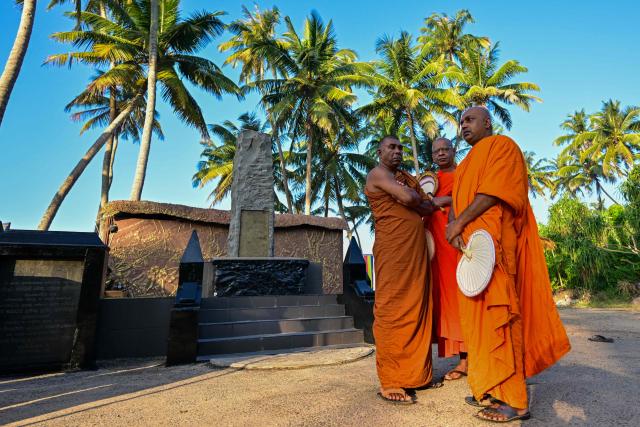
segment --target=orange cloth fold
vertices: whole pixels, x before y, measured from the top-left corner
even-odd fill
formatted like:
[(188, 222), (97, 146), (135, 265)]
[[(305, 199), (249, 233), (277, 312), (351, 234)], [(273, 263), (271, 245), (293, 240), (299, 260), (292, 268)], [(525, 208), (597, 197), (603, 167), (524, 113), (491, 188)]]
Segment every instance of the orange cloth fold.
[[(431, 344), (432, 321), (430, 279), (428, 269), (425, 233), (421, 217), (413, 210), (399, 203), (391, 196), (385, 192), (370, 192), (365, 190), (375, 221), (375, 239), (373, 249), (375, 264), (376, 284), (373, 331), (376, 343), (376, 366), (382, 388), (412, 388), (424, 386), (432, 380)], [(399, 170), (396, 174), (396, 180), (418, 191), (422, 196), (426, 197), (413, 176)]]
[(462, 329), (469, 356), (469, 384), (475, 397), (480, 399), (486, 392), (516, 408), (528, 407), (525, 378), (536, 374), (552, 365), (571, 349), (569, 341), (552, 298), (549, 277), (535, 220), (528, 198), (528, 180), (526, 166), (522, 153), (514, 141), (507, 137), (498, 135), (487, 137), (476, 143), (456, 171), (453, 194), (453, 208), (458, 215), (471, 204), (477, 194), (484, 194), (496, 197), (501, 201), (466, 226), (462, 235), (465, 243), (473, 231), (483, 228), (493, 236), (496, 252), (496, 266), (486, 291), (472, 299), (459, 293), (459, 306)]
[[(433, 236), (435, 244), (435, 254), (431, 262), (433, 290), (433, 305), (435, 329), (435, 340), (438, 344), (438, 356), (443, 357), (449, 357), (466, 351), (463, 340), (458, 307), (458, 288), (456, 280), (456, 272), (458, 257), (458, 251), (450, 245), (446, 239), (445, 233), (450, 207), (446, 206), (443, 211), (437, 210), (429, 217), (425, 217), (425, 224)], [(453, 188), (455, 172), (448, 172), (438, 171), (438, 188), (435, 197), (451, 196)]]

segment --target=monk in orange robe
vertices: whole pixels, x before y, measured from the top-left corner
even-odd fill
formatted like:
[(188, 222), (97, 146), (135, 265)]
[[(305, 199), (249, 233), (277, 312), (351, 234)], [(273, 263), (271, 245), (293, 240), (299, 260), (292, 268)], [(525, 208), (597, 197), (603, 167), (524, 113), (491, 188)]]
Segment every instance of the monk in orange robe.
[(381, 140), (378, 150), (379, 164), (368, 173), (365, 190), (375, 221), (375, 239), (373, 250), (375, 265), (376, 282), (373, 331), (376, 344), (376, 367), (381, 386), (378, 395), (389, 402), (398, 403), (415, 403), (410, 390), (429, 386), (432, 378), (431, 346), (432, 330), (431, 294), (424, 227), (421, 217), (432, 213), (433, 205), (421, 189), (417, 180), (409, 174), (398, 169), (402, 161), (402, 146), (397, 137), (387, 136)]
[(432, 154), (433, 160), (438, 166), (438, 188), (432, 202), (443, 210), (436, 209), (430, 218), (426, 218), (427, 227), (433, 236), (436, 250), (431, 263), (432, 269), (435, 333), (438, 346), (438, 357), (448, 357), (460, 354), (460, 362), (444, 376), (444, 380), (457, 380), (467, 375), (467, 354), (463, 340), (458, 307), (458, 288), (456, 278), (456, 270), (459, 251), (449, 244), (446, 238), (445, 233), (451, 203), (455, 169), (455, 150), (450, 140), (443, 138), (437, 138), (432, 145)]
[(495, 267), (487, 288), (477, 297), (467, 297), (460, 293), (459, 305), (464, 341), (469, 355), (468, 380), (473, 396), (466, 399), (469, 404), (486, 407), (477, 413), (476, 417), (489, 421), (500, 422), (530, 418), (525, 380), (552, 365), (571, 349), (569, 341), (552, 298), (549, 277), (535, 218), (528, 200), (528, 182), (526, 165), (522, 152), (513, 140), (505, 136), (492, 136), (491, 117), (484, 107), (474, 107), (465, 111), (461, 119), (462, 136), (473, 147), (456, 170), (453, 193), (453, 211), (456, 218), (447, 226), (446, 237), (455, 247), (461, 248), (475, 230), (484, 229), (492, 235), (495, 247)]

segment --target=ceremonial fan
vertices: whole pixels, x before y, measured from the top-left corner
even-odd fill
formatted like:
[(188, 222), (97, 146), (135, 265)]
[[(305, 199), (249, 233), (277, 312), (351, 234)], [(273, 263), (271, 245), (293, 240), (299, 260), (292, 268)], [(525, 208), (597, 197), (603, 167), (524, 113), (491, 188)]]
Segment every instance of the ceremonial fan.
[(471, 234), (466, 246), (462, 248), (463, 255), (458, 264), (456, 274), (458, 285), (461, 292), (468, 297), (473, 297), (480, 294), (487, 286), (491, 278), (495, 264), (495, 249), (492, 237), (486, 230), (480, 229)]
[[(438, 190), (438, 181), (437, 174), (428, 170), (421, 175), (419, 180), (419, 184), (421, 188), (429, 198), (431, 201)], [(444, 212), (445, 209), (440, 205), (439, 209)]]

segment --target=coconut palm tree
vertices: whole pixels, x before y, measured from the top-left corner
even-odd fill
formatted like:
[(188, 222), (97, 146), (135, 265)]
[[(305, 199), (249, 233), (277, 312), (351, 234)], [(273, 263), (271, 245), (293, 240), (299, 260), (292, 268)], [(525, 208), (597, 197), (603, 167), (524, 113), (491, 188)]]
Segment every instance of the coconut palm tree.
[(640, 108), (632, 106), (621, 109), (619, 101), (610, 100), (603, 103), (602, 109), (591, 116), (590, 130), (586, 131), (575, 142), (588, 141), (592, 145), (585, 150), (580, 158), (595, 157), (601, 159), (603, 173), (609, 175), (626, 176), (630, 168), (634, 166), (640, 152)]
[(366, 80), (362, 75), (364, 69), (369, 68), (366, 64), (356, 63), (357, 55), (352, 50), (338, 49), (332, 22), (324, 24), (318, 13), (314, 12), (305, 21), (303, 31), (299, 35), (288, 16), (284, 19), (287, 30), (281, 39), (271, 42), (263, 51), (269, 62), (280, 74), (278, 78), (257, 80), (249, 85), (263, 93), (262, 101), (272, 118), (277, 129), (285, 129), (291, 136), (293, 141), (297, 141), (303, 135), (306, 157), (304, 213), (311, 215), (313, 155), (316, 143), (320, 142), (324, 134), (337, 133), (340, 123), (348, 123), (347, 116), (352, 113), (349, 108), (356, 101), (356, 95), (351, 91), (352, 86), (363, 85)]
[[(105, 127), (112, 121), (129, 99), (133, 98), (135, 94), (131, 93), (128, 87), (109, 92), (109, 96), (99, 93), (83, 92), (66, 105), (65, 112), (76, 110), (70, 117), (75, 122), (85, 121), (80, 131), (80, 136), (90, 129), (98, 127)], [(113, 167), (119, 139), (131, 139), (135, 142), (139, 142), (145, 118), (146, 100), (141, 97), (131, 112), (120, 127), (114, 131), (113, 136), (106, 145), (105, 155), (103, 160), (100, 211), (105, 206), (109, 199), (109, 192), (113, 178)], [(160, 140), (165, 139), (156, 110), (154, 117), (153, 132)]]
[[(140, 200), (144, 184), (149, 155), (156, 100), (156, 88), (158, 68), (158, 44), (159, 40), (158, 36), (159, 18), (159, 0), (148, 0), (149, 8), (148, 53), (147, 84), (147, 103), (141, 143), (130, 197), (131, 200)], [(219, 31), (216, 28), (212, 31)], [(221, 23), (215, 23), (221, 25)]]
[[(231, 51), (224, 64), (230, 64), (234, 67), (241, 65), (240, 82), (246, 84), (254, 80), (263, 80), (269, 71), (272, 77), (276, 78), (280, 75), (276, 66), (268, 61), (268, 57), (263, 51), (275, 42), (275, 28), (280, 22), (280, 13), (276, 6), (261, 12), (256, 4), (254, 12), (249, 11), (246, 7), (242, 6), (244, 19), (237, 20), (228, 25), (228, 29), (233, 35), (230, 40), (219, 45), (219, 51), (224, 52)], [(267, 110), (272, 130), (272, 136), (275, 141), (279, 155), (281, 180), (286, 199), (288, 211), (293, 213), (293, 201), (291, 193), (288, 187), (288, 177), (280, 135), (272, 117)]]
[(38, 226), (38, 230), (48, 230), (60, 206), (77, 180), (93, 158), (113, 135), (116, 130), (120, 127), (143, 96), (142, 90), (131, 99), (116, 117), (104, 130), (94, 143), (87, 151), (61, 185), (51, 201)]
[(529, 151), (524, 151), (524, 156), (528, 174), (529, 191), (533, 198), (540, 196), (544, 197), (545, 190), (554, 190), (554, 182), (553, 177), (554, 167), (546, 158), (536, 158), (535, 152)]
[(454, 64), (465, 50), (470, 48), (487, 47), (491, 44), (487, 37), (479, 37), (463, 32), (467, 24), (474, 23), (474, 19), (468, 10), (464, 9), (458, 11), (454, 17), (450, 17), (446, 14), (442, 14), (434, 13), (423, 21), (425, 26), (420, 29), (421, 35), (417, 39), (421, 46), (423, 54), (431, 55), (437, 57), (448, 60), (450, 64)]
[(603, 184), (615, 182), (615, 174), (610, 170), (605, 172), (603, 162), (603, 154), (594, 143), (593, 139), (596, 135), (592, 126), (593, 122), (583, 109), (570, 114), (560, 126), (566, 133), (553, 141), (556, 146), (566, 145), (555, 161), (556, 179), (555, 188), (552, 192), (553, 196), (561, 191), (573, 196), (595, 193), (598, 199), (599, 208), (604, 208), (602, 197), (603, 193), (616, 204), (618, 202), (604, 189)]
[[(223, 32), (224, 25), (218, 17), (224, 12), (196, 12), (186, 19), (180, 17), (180, 0), (159, 0), (159, 10), (157, 79), (164, 100), (169, 103), (174, 111), (183, 122), (198, 129), (204, 138), (208, 138), (208, 130), (200, 108), (187, 87), (185, 81), (201, 88), (219, 98), (225, 93), (239, 94), (239, 88), (211, 61), (194, 54)], [(89, 26), (89, 30), (57, 33), (52, 36), (55, 40), (85, 47), (84, 51), (49, 56), (47, 63), (62, 65), (77, 61), (96, 66), (104, 66), (114, 61), (115, 65), (90, 84), (89, 90), (103, 91), (114, 85), (119, 85), (124, 77), (135, 77), (140, 81), (147, 81), (147, 69), (150, 59), (148, 44), (150, 35), (151, 7), (149, 2), (144, 0), (133, 0), (125, 2), (114, 0), (103, 0), (108, 7), (110, 16), (106, 18), (97, 13), (81, 12), (82, 22)], [(144, 182), (140, 176), (144, 162), (139, 161), (133, 190), (137, 190)]]
[(465, 49), (458, 57), (461, 65), (452, 65), (445, 74), (459, 91), (464, 101), (465, 108), (472, 106), (484, 106), (509, 130), (512, 125), (511, 116), (506, 106), (515, 105), (528, 112), (532, 102), (541, 102), (540, 98), (531, 93), (539, 91), (538, 85), (529, 82), (513, 83), (512, 79), (519, 74), (526, 73), (528, 69), (515, 60), (510, 60), (499, 66), (499, 44), (497, 43), (487, 49), (481, 47)]
[(406, 122), (410, 138), (415, 172), (419, 174), (421, 170), (419, 161), (417, 127), (428, 137), (433, 137), (439, 132), (440, 126), (436, 120), (437, 115), (453, 123), (455, 119), (446, 108), (453, 107), (462, 108), (462, 102), (456, 93), (442, 85), (444, 79), (442, 62), (431, 62), (414, 46), (411, 35), (403, 31), (397, 40), (387, 36), (377, 39), (376, 52), (381, 56), (380, 60), (374, 62), (374, 68), (368, 77), (374, 89), (372, 102), (360, 108), (359, 113), (383, 122), (387, 120)]
[[(105, 17), (100, 14), (86, 11), (81, 12), (81, 20), (88, 30), (62, 32), (53, 34), (53, 39), (83, 47), (82, 51), (51, 55), (45, 62), (56, 65), (65, 65), (79, 62), (99, 68), (111, 66), (96, 78), (86, 87), (87, 92), (104, 93), (115, 87), (129, 87), (133, 93), (145, 92), (147, 77), (146, 68), (149, 62), (149, 52), (146, 46), (149, 39), (150, 5), (145, 0), (130, 0), (123, 2), (116, 0), (101, 0), (109, 9), (109, 16)], [(198, 129), (206, 140), (209, 135), (201, 109), (184, 82), (188, 82), (219, 98), (225, 93), (232, 93), (240, 96), (238, 87), (210, 60), (194, 55), (199, 49), (221, 33), (223, 25), (218, 17), (222, 12), (197, 12), (182, 20), (179, 15), (179, 0), (160, 0), (158, 39), (158, 52), (157, 77), (163, 100), (169, 103), (175, 113), (183, 122)], [(46, 218), (51, 212), (56, 213), (59, 207), (50, 206), (40, 224), (50, 224), (53, 218)], [(64, 197), (55, 197), (52, 203), (61, 203)], [(67, 13), (70, 17), (75, 18), (76, 13)]]
[(22, 9), (20, 21), (16, 37), (3, 71), (0, 77), (0, 125), (1, 125), (11, 93), (19, 74), (29, 43), (34, 21), (36, 9), (37, 0), (18, 0), (17, 3), (22, 5)]
[(556, 178), (552, 192), (552, 198), (562, 192), (574, 197), (595, 194), (597, 196), (599, 209), (604, 209), (602, 194), (606, 195), (613, 203), (619, 204), (604, 188), (604, 184), (611, 184), (615, 182), (615, 178), (609, 175), (605, 175), (600, 162), (587, 158), (586, 161), (580, 161), (579, 156), (571, 153), (566, 153), (558, 156), (554, 162), (555, 174)]

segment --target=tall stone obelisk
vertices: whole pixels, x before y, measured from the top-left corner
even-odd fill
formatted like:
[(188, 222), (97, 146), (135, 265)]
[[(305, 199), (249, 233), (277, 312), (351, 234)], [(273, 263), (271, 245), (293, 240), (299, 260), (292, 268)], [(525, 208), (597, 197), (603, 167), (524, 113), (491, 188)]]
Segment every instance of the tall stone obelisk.
[(233, 179), (231, 189), (231, 214), (228, 238), (228, 257), (274, 257), (274, 187), (271, 137), (266, 134), (248, 130), (244, 130), (238, 135), (233, 167)]

